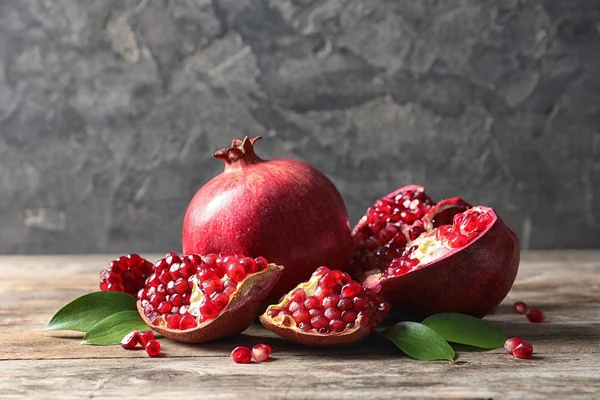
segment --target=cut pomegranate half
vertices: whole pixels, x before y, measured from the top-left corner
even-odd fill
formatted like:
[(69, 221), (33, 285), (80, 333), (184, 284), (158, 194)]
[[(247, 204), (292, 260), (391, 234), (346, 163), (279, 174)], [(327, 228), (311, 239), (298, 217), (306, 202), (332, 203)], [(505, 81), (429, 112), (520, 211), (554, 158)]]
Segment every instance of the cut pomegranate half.
[(353, 256), (352, 269), (361, 279), (365, 287), (373, 289), (394, 306), (394, 310), (416, 319), (440, 312), (458, 312), (482, 318), (502, 301), (512, 286), (517, 273), (520, 255), (518, 239), (490, 207), (482, 206), (473, 207), (459, 198), (446, 199), (436, 203), (425, 193), (423, 187), (413, 185), (402, 188), (377, 201), (353, 229), (355, 252)]
[(371, 290), (362, 288), (361, 284), (352, 280), (349, 274), (336, 270), (330, 270), (326, 267), (320, 267), (307, 282), (302, 283), (286, 295), (278, 304), (269, 306), (266, 311), (259, 319), (266, 328), (287, 339), (309, 346), (345, 345), (356, 343), (365, 337), (377, 327), (389, 313), (391, 308), (390, 303), (382, 302), (377, 294)]
[(283, 271), (283, 267), (268, 263), (263, 257), (253, 258), (232, 254), (189, 255), (181, 257), (172, 252), (155, 264), (155, 272), (147, 278), (145, 287), (138, 293), (138, 309), (145, 322), (154, 330), (164, 336), (181, 342), (198, 343), (237, 334), (248, 328), (260, 312), (260, 301), (269, 294)]

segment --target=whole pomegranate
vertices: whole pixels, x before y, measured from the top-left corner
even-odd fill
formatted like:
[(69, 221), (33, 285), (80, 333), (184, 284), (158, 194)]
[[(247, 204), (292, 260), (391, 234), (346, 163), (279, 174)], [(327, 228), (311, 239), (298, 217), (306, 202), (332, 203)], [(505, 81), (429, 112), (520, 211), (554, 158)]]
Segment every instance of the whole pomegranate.
[(364, 287), (373, 289), (392, 304), (395, 312), (400, 312), (402, 316), (419, 319), (435, 313), (454, 312), (483, 317), (502, 301), (511, 288), (517, 273), (520, 258), (519, 241), (513, 231), (507, 227), (493, 209), (485, 206), (471, 206), (459, 198), (446, 199), (436, 203), (424, 191), (423, 187), (413, 185), (402, 188), (376, 201), (352, 231), (355, 247), (352, 262), (354, 273), (362, 278)]
[(301, 282), (307, 280), (315, 269), (323, 264), (339, 269), (347, 266), (352, 252), (352, 241), (346, 207), (340, 194), (332, 182), (322, 173), (306, 163), (289, 159), (262, 160), (254, 153), (254, 144), (261, 137), (246, 138), (242, 141), (233, 139), (232, 146), (215, 152), (214, 157), (225, 162), (224, 171), (204, 185), (195, 195), (188, 207), (183, 224), (182, 242), (184, 254), (203, 254), (225, 252), (239, 253), (252, 257), (263, 256), (271, 262), (284, 266), (284, 271), (276, 286), (266, 300), (265, 304), (275, 303), (284, 294)]

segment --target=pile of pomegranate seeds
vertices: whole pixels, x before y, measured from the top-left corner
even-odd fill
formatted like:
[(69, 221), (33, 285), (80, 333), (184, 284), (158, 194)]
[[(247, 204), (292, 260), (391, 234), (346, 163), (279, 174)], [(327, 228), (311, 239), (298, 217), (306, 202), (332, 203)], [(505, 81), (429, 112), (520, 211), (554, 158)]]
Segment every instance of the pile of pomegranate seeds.
[(127, 350), (132, 350), (137, 347), (138, 343), (142, 345), (145, 349), (147, 353), (150, 357), (157, 357), (160, 353), (160, 343), (156, 340), (152, 331), (138, 332), (136, 329), (128, 334), (122, 339), (121, 344), (122, 347)]
[(264, 344), (257, 344), (251, 349), (247, 347), (243, 346), (238, 346), (232, 351), (231, 356), (234, 362), (239, 363), (250, 363), (252, 358), (257, 362), (261, 362), (269, 360), (271, 352), (271, 346)]
[(358, 282), (352, 280), (349, 274), (336, 270), (331, 270), (323, 266), (314, 271), (313, 277), (319, 277), (318, 282), (315, 288), (309, 289), (298, 288), (292, 292), (289, 301), (283, 306), (270, 307), (267, 312), (267, 316), (272, 318), (290, 316), (294, 321), (298, 329), (305, 332), (315, 330), (319, 333), (326, 334), (333, 332), (341, 332), (355, 327), (356, 322), (360, 319), (361, 324), (370, 328), (376, 328), (389, 313), (391, 309), (390, 303), (383, 302), (372, 290), (364, 290)]
[(110, 262), (108, 268), (100, 272), (100, 289), (103, 291), (117, 291), (127, 293), (135, 296), (144, 285), (147, 278), (154, 270), (154, 265), (149, 261), (141, 257), (137, 254), (131, 254), (120, 257)]
[(519, 337), (514, 337), (506, 340), (504, 347), (509, 354), (513, 354), (516, 358), (528, 359), (532, 357), (533, 351), (533, 346)]
[(138, 298), (141, 302), (144, 313), (155, 325), (165, 325), (171, 329), (186, 330), (195, 328), (198, 324), (214, 318), (228, 305), (232, 295), (237, 289), (239, 283), (243, 281), (248, 275), (264, 270), (268, 265), (268, 261), (264, 257), (253, 258), (227, 253), (217, 254), (180, 256), (174, 253), (168, 253), (166, 257), (156, 262), (154, 272), (148, 277), (145, 287), (139, 291)]
[(518, 301), (513, 304), (513, 311), (518, 314), (525, 314), (529, 322), (536, 323), (540, 323), (546, 321), (546, 316), (544, 312), (539, 309), (535, 308), (529, 308), (526, 303), (522, 302), (523, 301)]
[(486, 229), (493, 218), (488, 214), (471, 209), (463, 213), (455, 214), (452, 225), (446, 225), (440, 226), (436, 232), (436, 238), (439, 240), (444, 240), (450, 248), (455, 248), (464, 247), (474, 239), (479, 236), (480, 233)]

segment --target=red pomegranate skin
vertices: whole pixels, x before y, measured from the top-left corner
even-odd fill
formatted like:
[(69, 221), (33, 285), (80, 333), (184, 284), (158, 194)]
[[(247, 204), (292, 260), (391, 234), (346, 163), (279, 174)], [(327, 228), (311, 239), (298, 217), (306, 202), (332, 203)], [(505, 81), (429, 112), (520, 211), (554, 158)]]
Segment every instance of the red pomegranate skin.
[(225, 170), (205, 184), (196, 194), (189, 205), (184, 220), (182, 242), (184, 254), (203, 254), (223, 252), (237, 253), (252, 257), (263, 256), (271, 262), (284, 266), (284, 271), (278, 283), (263, 304), (277, 303), (278, 299), (298, 284), (308, 279), (316, 268), (323, 264), (338, 269), (347, 267), (352, 251), (352, 241), (346, 208), (340, 193), (329, 179), (315, 168), (301, 161), (286, 159), (263, 160), (254, 155), (253, 146), (256, 138), (250, 141), (246, 138), (244, 142), (234, 141), (232, 147), (215, 153), (215, 157), (225, 160)]
[(419, 320), (436, 313), (451, 312), (466, 314), (477, 317), (483, 317), (504, 299), (510, 290), (517, 274), (520, 259), (519, 242), (517, 237), (494, 212), (489, 209), (495, 220), (490, 225), (474, 242), (462, 248), (456, 249), (444, 257), (405, 275), (378, 280), (373, 276), (368, 276), (363, 285), (380, 293), (386, 300), (391, 302), (393, 309), (401, 310), (404, 317)]

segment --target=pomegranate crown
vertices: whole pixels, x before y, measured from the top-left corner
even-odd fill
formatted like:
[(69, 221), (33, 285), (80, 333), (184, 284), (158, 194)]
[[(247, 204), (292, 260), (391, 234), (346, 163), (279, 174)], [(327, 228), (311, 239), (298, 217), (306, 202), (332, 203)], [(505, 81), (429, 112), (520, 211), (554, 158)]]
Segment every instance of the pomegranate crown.
[(247, 135), (243, 140), (233, 139), (230, 147), (221, 149), (217, 151), (213, 154), (213, 157), (225, 161), (225, 171), (239, 168), (248, 165), (258, 163), (264, 161), (255, 154), (254, 147), (255, 142), (263, 138), (261, 136), (257, 136), (251, 139), (250, 140)]

